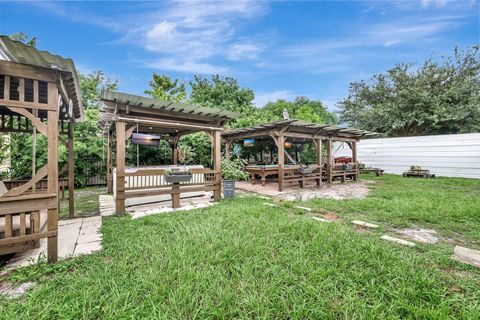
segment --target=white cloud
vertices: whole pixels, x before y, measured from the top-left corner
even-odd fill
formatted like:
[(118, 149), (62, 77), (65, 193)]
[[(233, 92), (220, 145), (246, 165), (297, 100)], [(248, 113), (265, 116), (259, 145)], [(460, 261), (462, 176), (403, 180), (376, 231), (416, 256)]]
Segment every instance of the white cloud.
[(225, 70), (225, 67), (216, 65), (213, 61), (220, 59), (238, 60), (255, 59), (264, 47), (255, 44), (247, 38), (238, 39), (238, 30), (244, 21), (261, 15), (264, 11), (265, 3), (247, 0), (241, 1), (223, 2), (177, 1), (169, 2), (160, 10), (153, 12), (142, 18), (142, 23), (128, 31), (122, 41), (129, 43), (136, 43), (151, 52), (160, 55), (159, 59), (147, 62), (147, 66), (167, 65), (170, 70), (176, 70), (182, 72), (189, 72), (193, 70), (204, 73), (216, 72)]
[(298, 95), (296, 95), (292, 92), (288, 90), (278, 90), (278, 91), (259, 93), (255, 94), (255, 98), (254, 102), (257, 107), (262, 107), (269, 102), (274, 102), (280, 99), (285, 100), (292, 100)]
[(244, 59), (252, 60), (256, 59), (261, 51), (263, 51), (263, 48), (255, 44), (251, 43), (238, 43), (230, 46), (228, 50), (227, 57), (230, 60), (236, 61), (241, 60), (246, 60)]
[(422, 8), (426, 8), (432, 3), (436, 5), (438, 7), (443, 7), (447, 4), (447, 0), (421, 0), (421, 4)]
[(206, 63), (184, 60), (177, 60), (173, 58), (164, 58), (145, 64), (149, 67), (161, 70), (179, 72), (187, 73), (210, 74), (221, 74), (226, 73), (230, 70), (226, 67)]

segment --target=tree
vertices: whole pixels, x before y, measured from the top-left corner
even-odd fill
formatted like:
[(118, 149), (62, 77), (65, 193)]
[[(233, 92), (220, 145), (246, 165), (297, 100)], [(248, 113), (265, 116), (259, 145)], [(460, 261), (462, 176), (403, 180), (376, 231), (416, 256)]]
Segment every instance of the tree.
[(81, 89), (84, 109), (92, 108), (99, 109), (100, 94), (102, 90), (116, 90), (118, 87), (118, 80), (113, 80), (107, 77), (103, 71), (95, 71), (86, 75), (79, 74), (80, 87)]
[(190, 101), (191, 101), (205, 107), (219, 108), (221, 109), (243, 113), (250, 112), (254, 109), (253, 103), (254, 97), (254, 93), (251, 89), (241, 87), (236, 79), (229, 77), (222, 77), (218, 75), (213, 75), (211, 80), (195, 74), (194, 80), (189, 82), (191, 88)]
[(173, 80), (167, 75), (161, 75), (153, 72), (152, 80), (149, 82), (150, 90), (145, 90), (144, 93), (149, 95), (156, 99), (166, 101), (180, 102), (186, 99), (187, 93), (185, 83), (181, 82), (177, 79)]
[(265, 112), (270, 113), (272, 120), (278, 120), (282, 119), (283, 110), (288, 110), (290, 118), (293, 119), (302, 120), (314, 123), (337, 124), (337, 119), (334, 113), (328, 111), (320, 101), (309, 100), (307, 97), (297, 97), (293, 103), (285, 100), (278, 100), (275, 102), (269, 102), (262, 108)]
[(18, 32), (10, 35), (9, 38), (15, 41), (23, 42), (25, 45), (33, 47), (36, 47), (37, 42), (37, 38), (35, 37), (31, 37), (29, 40), (29, 38), (26, 34), (22, 32)]
[(452, 57), (446, 57), (438, 61), (431, 58), (418, 68), (414, 63), (400, 63), (383, 73), (374, 75), (370, 81), (361, 81), (350, 83), (349, 96), (337, 104), (340, 109), (341, 120), (354, 127), (383, 133), (387, 136), (413, 136), (418, 135), (460, 133), (476, 132), (480, 130), (480, 49), (478, 45), (463, 51), (455, 49)]

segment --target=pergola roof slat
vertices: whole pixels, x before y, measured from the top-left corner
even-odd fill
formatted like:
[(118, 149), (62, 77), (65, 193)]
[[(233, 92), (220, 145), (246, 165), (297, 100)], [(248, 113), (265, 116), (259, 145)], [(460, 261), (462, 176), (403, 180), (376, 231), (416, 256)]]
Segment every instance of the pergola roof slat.
[(312, 123), (301, 120), (287, 119), (289, 120), (282, 120), (259, 125), (231, 130), (222, 133), (222, 137), (235, 139), (236, 138), (248, 138), (249, 135), (253, 135), (257, 136), (262, 135), (266, 136), (272, 133), (272, 129), (276, 130), (281, 129), (285, 136), (300, 136), (307, 137), (310, 135), (312, 139), (318, 136), (333, 137), (357, 140), (370, 134), (374, 135), (375, 133), (370, 132), (353, 128), (345, 128), (324, 124), (320, 124)]

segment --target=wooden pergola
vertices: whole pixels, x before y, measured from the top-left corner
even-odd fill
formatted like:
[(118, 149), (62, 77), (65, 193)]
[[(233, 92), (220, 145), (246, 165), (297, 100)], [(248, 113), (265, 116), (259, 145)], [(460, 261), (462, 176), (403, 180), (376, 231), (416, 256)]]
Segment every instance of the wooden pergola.
[[(238, 116), (238, 113), (212, 108), (206, 108), (194, 105), (159, 100), (120, 92), (104, 91), (101, 96), (102, 105), (100, 125), (107, 139), (107, 191), (115, 194), (116, 214), (125, 212), (125, 199), (164, 195), (171, 195), (172, 207), (176, 208), (180, 206), (180, 194), (197, 191), (213, 191), (215, 201), (219, 200), (221, 193), (221, 133), (226, 122)], [(168, 172), (163, 169), (145, 169), (139, 168), (132, 172), (126, 172), (125, 161), (125, 143), (134, 133), (153, 134), (160, 135), (162, 139), (169, 141), (173, 150), (172, 164), (178, 165), (178, 144), (182, 136), (188, 134), (201, 131), (206, 132), (210, 138), (213, 148), (213, 164), (212, 168), (190, 170), (194, 177), (191, 182), (181, 183), (166, 183), (165, 176)], [(114, 148), (116, 152), (116, 169), (113, 165), (113, 152)], [(116, 175), (115, 182), (113, 172), (114, 168)]]
[[(57, 260), (58, 199), (59, 183), (58, 156), (58, 142), (62, 143), (68, 148), (68, 164), (61, 171), (68, 172), (69, 204), (70, 216), (74, 216), (74, 175), (73, 132), (74, 122), (83, 120), (83, 113), (81, 93), (75, 68), (73, 61), (45, 51), (40, 51), (4, 36), (0, 36), (0, 132), (7, 133), (18, 132), (44, 135), (48, 142), (48, 163), (37, 171), (35, 163), (32, 164), (32, 177), (29, 181), (0, 183), (0, 211), (0, 227), (4, 228), (0, 235), (0, 255), (19, 252), (38, 246), (41, 238), (48, 238), (48, 261), (53, 262)], [(46, 231), (42, 227), (44, 217), (46, 217)]]
[[(234, 143), (239, 140), (249, 139), (264, 140), (273, 140), (277, 150), (278, 160), (277, 167), (270, 168), (266, 167), (246, 167), (252, 176), (258, 175), (262, 176), (262, 183), (264, 184), (266, 175), (278, 175), (278, 185), (279, 191), (283, 191), (286, 182), (299, 182), (302, 187), (304, 182), (311, 180), (315, 180), (319, 186), (321, 183), (322, 179), (330, 183), (337, 177), (341, 178), (342, 182), (348, 177), (356, 180), (358, 176), (359, 172), (357, 157), (357, 144), (360, 139), (375, 134), (367, 131), (350, 128), (344, 128), (323, 124), (318, 124), (292, 119), (287, 119), (249, 127), (226, 131), (222, 133), (222, 137), (225, 141), (227, 158), (231, 156), (231, 149)], [(315, 145), (316, 151), (316, 163), (310, 166), (313, 172), (304, 174), (300, 172), (301, 165), (295, 165), (286, 167), (285, 160), (285, 142), (311, 142)], [(332, 142), (344, 142), (348, 144), (352, 151), (352, 162), (348, 170), (345, 169), (343, 164), (335, 164), (333, 159)], [(322, 162), (322, 149), (324, 145), (326, 149), (326, 166)], [(256, 181), (254, 176), (252, 182)]]

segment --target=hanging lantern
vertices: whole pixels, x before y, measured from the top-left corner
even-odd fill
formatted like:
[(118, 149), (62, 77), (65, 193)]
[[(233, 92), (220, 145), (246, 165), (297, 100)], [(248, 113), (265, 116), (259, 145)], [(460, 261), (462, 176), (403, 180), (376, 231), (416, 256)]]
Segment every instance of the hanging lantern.
[(244, 142), (244, 147), (253, 147), (254, 141), (254, 139), (245, 139)]
[(285, 142), (284, 145), (285, 148), (288, 149), (293, 147), (293, 143), (289, 142)]
[(159, 146), (160, 136), (148, 134), (133, 133), (131, 139), (132, 144), (150, 146)]

